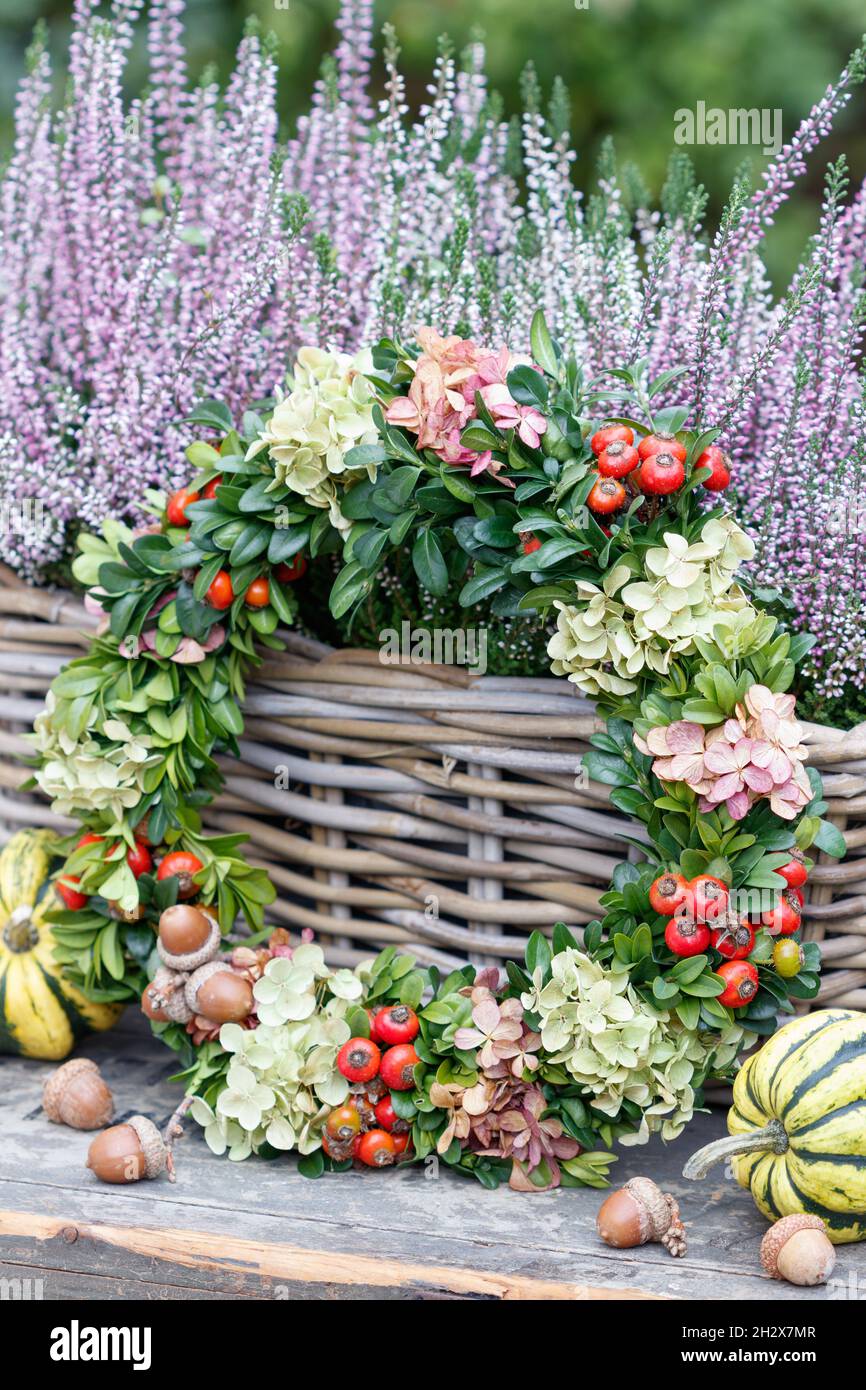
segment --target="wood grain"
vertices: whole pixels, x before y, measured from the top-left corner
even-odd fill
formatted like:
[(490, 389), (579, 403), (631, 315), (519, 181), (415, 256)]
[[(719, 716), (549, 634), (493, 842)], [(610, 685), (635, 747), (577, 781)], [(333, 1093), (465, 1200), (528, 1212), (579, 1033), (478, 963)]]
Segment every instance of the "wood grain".
[(370, 1258), (350, 1253), (277, 1244), (266, 1245), (233, 1236), (214, 1235), (205, 1231), (113, 1226), (99, 1223), (74, 1224), (66, 1219), (22, 1212), (0, 1211), (0, 1236), (23, 1237), (40, 1243), (51, 1242), (60, 1245), (109, 1246), (132, 1255), (214, 1275), (230, 1272), (279, 1283), (327, 1286), (331, 1290), (343, 1290), (348, 1297), (355, 1288), (411, 1292), (422, 1298), (426, 1291), (464, 1298), (549, 1301), (640, 1299), (663, 1297), (640, 1290), (619, 1291), (582, 1284), (528, 1278), (395, 1260)]

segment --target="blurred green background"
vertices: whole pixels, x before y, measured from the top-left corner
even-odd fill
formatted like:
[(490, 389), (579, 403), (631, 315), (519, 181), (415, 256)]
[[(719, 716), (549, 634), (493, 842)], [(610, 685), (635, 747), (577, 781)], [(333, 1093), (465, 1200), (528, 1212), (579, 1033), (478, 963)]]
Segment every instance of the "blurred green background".
[[(557, 72), (566, 79), (572, 99), (574, 140), (580, 155), (576, 176), (583, 187), (590, 181), (593, 162), (603, 135), (612, 132), (622, 158), (635, 161), (654, 195), (658, 192), (673, 139), (675, 110), (704, 101), (710, 107), (782, 108), (784, 140), (790, 139), (800, 118), (838, 72), (864, 27), (864, 0), (604, 0), (392, 0), (376, 0), (377, 24), (389, 19), (397, 27), (412, 103), (423, 99), (439, 34), (448, 31), (459, 46), (476, 26), (487, 36), (490, 75), (512, 110), (519, 107), (519, 70), (531, 57), (546, 87)], [(282, 77), (279, 99), (286, 132), (305, 105), (322, 56), (332, 44), (336, 0), (189, 0), (187, 22), (192, 72), (213, 61), (225, 77), (247, 16), (254, 14), (278, 35)], [(810, 161), (809, 174), (768, 241), (768, 262), (776, 281), (790, 273), (813, 227), (826, 162), (845, 150), (855, 182), (866, 175), (866, 96), (860, 89), (830, 139)], [(72, 0), (0, 0), (0, 147), (7, 148), (15, 88), (34, 21), (48, 20), (52, 55), (62, 68)], [(760, 151), (739, 146), (700, 146), (690, 150), (717, 212), (744, 157), (752, 159), (756, 177), (765, 162)], [(144, 43), (138, 42), (130, 78), (139, 82), (144, 72)]]

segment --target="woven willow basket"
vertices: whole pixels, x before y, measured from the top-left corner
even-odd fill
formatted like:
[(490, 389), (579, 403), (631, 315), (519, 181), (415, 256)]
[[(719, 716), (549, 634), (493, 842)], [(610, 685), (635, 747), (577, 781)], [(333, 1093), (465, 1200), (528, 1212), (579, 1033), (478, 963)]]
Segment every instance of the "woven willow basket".
[[(351, 964), (390, 942), (447, 968), (467, 959), (486, 965), (521, 956), (530, 930), (550, 930), (559, 919), (576, 929), (598, 914), (598, 901), (618, 860), (638, 855), (620, 836), (640, 837), (641, 828), (610, 807), (607, 787), (581, 779), (580, 764), (592, 733), (601, 726), (591, 707), (565, 680), (475, 677), (457, 666), (388, 666), (375, 651), (335, 650), (288, 631), (286, 653), (268, 659), (248, 692), (240, 760), (224, 759), (225, 792), (203, 817), (207, 829), (249, 834), (248, 857), (267, 868), (279, 893), (270, 920), (295, 930), (311, 927), (334, 963)], [(810, 878), (805, 915), (806, 936), (823, 942), (824, 972), (816, 1005), (866, 1006), (866, 723), (851, 732), (807, 725), (810, 761), (824, 773), (830, 817), (845, 833), (849, 854), (841, 864), (822, 858)], [(21, 738), (41, 706), (48, 686), (65, 661), (81, 653), (95, 624), (77, 599), (61, 592), (31, 589), (0, 566), (0, 825), (4, 839), (23, 823), (73, 828), (37, 795), (18, 792), (23, 774), (15, 759), (29, 751)]]

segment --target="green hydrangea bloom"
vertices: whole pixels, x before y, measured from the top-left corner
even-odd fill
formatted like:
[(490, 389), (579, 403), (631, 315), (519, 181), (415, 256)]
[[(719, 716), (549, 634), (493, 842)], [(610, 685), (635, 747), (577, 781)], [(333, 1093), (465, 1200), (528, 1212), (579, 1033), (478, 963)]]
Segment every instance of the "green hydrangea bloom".
[(345, 456), (359, 444), (379, 444), (379, 435), (373, 420), (374, 390), (364, 374), (373, 370), (368, 350), (353, 357), (343, 353), (330, 353), (312, 346), (299, 349), (290, 393), (280, 399), (262, 434), (247, 451), (248, 460), (267, 448), (275, 470), (274, 487), (285, 485), (315, 506), (328, 510), (332, 525), (345, 535), (352, 525), (343, 517), (340, 503), (343, 493), (364, 475), (376, 478), (375, 464), (349, 470)]
[(675, 1138), (694, 1115), (696, 1088), (712, 1070), (724, 1071), (755, 1038), (738, 1024), (713, 1033), (688, 1030), (673, 1014), (650, 1007), (630, 984), (628, 968), (606, 967), (572, 947), (552, 957), (550, 979), (543, 985), (540, 970), (535, 973), (532, 989), (521, 997), (524, 1008), (539, 1016), (542, 1044), (551, 1065), (561, 1065), (591, 1098), (593, 1107), (615, 1120), (624, 1101), (632, 1101), (643, 1109), (639, 1130), (619, 1135), (622, 1144), (641, 1144), (657, 1131), (666, 1139)]
[(638, 677), (646, 670), (665, 675), (675, 654), (694, 652), (696, 639), (710, 637), (716, 625), (727, 621), (731, 613), (748, 612), (751, 621), (757, 616), (733, 578), (740, 564), (752, 557), (755, 546), (730, 517), (706, 522), (699, 541), (691, 545), (678, 533), (666, 532), (663, 545), (649, 549), (644, 558), (644, 576), (636, 579), (629, 565), (618, 565), (605, 576), (601, 588), (584, 580), (577, 583), (578, 605), (557, 602), (557, 630), (547, 647), (554, 675), (565, 675), (588, 696), (629, 694), (637, 689)]

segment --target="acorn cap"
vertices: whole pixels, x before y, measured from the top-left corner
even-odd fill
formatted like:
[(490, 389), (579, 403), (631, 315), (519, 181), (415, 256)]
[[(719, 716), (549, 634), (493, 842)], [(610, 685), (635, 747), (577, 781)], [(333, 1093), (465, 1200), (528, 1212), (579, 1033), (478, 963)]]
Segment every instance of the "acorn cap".
[[(104, 1110), (98, 1117), (94, 1116), (96, 1123), (85, 1127), (90, 1128), (97, 1128), (110, 1123), (113, 1113), (113, 1102), (110, 1091), (103, 1079), (98, 1067), (92, 1060), (85, 1058), (76, 1058), (67, 1062), (50, 1074), (43, 1085), (43, 1108), (49, 1120), (55, 1123), (68, 1123), (62, 1112), (64, 1098), (72, 1082), (85, 1075), (92, 1081), (101, 1083), (104, 1089), (106, 1102)], [(82, 1126), (72, 1125), (77, 1128)]]
[(202, 965), (191, 974), (185, 986), (185, 994), (186, 1002), (194, 1015), (200, 1012), (197, 1002), (198, 991), (203, 984), (214, 975), (220, 973), (237, 974), (233, 971), (228, 957), (222, 957)]
[(158, 1177), (166, 1167), (167, 1155), (167, 1148), (158, 1130), (151, 1120), (142, 1115), (134, 1115), (125, 1121), (137, 1134), (145, 1160), (145, 1178), (152, 1179)]
[(187, 1002), (185, 994), (186, 973), (173, 970), (165, 966), (161, 966), (157, 970), (148, 988), (152, 991), (151, 998), (155, 1005), (163, 1010), (171, 1021), (184, 1024), (192, 1018), (193, 1012)]
[[(211, 925), (210, 935), (198, 950), (184, 954), (174, 955), (167, 950), (158, 935), (156, 944), (158, 953), (165, 966), (173, 970), (190, 973), (212, 960), (220, 953), (221, 935), (219, 924), (211, 914), (199, 908), (194, 910), (207, 918)], [(183, 903), (175, 906), (184, 907)]]
[(626, 1182), (625, 1189), (635, 1197), (641, 1209), (641, 1234), (645, 1240), (658, 1241), (667, 1230), (670, 1223), (670, 1210), (665, 1196), (653, 1180), (643, 1177), (635, 1177)]
[(818, 1216), (805, 1213), (795, 1213), (776, 1221), (765, 1234), (762, 1240), (760, 1254), (762, 1266), (773, 1278), (781, 1279), (785, 1277), (779, 1270), (779, 1256), (787, 1241), (797, 1233), (806, 1230), (817, 1230), (826, 1235), (826, 1227), (824, 1221)]

